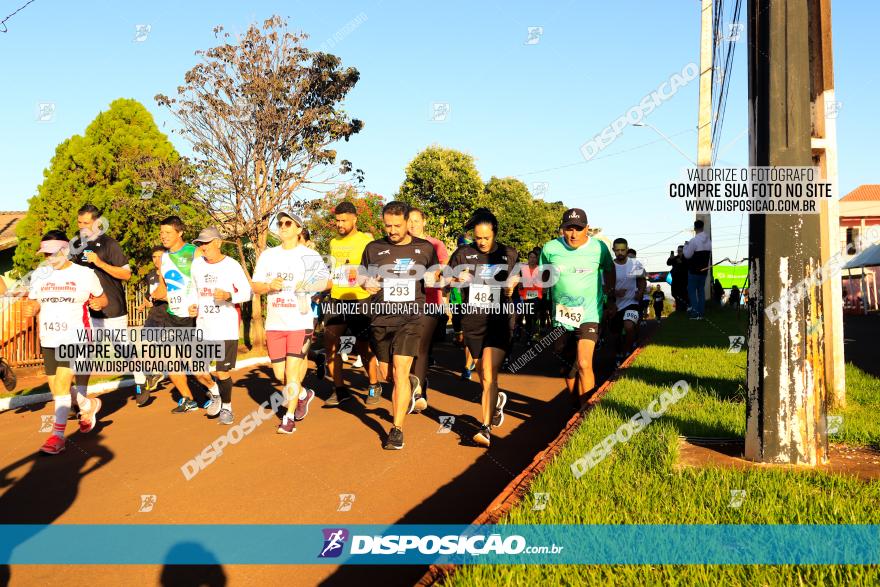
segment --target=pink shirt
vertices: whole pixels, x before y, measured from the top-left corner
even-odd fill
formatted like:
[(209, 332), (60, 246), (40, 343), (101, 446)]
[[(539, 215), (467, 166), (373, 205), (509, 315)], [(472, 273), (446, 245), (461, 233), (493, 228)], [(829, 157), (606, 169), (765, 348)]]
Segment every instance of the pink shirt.
[[(435, 238), (425, 235), (423, 238), (429, 241), (433, 246), (437, 256), (441, 264), (445, 264), (448, 263), (449, 257), (448, 252), (443, 242)], [(431, 288), (425, 287), (426, 303), (429, 304), (442, 304), (442, 288)]]

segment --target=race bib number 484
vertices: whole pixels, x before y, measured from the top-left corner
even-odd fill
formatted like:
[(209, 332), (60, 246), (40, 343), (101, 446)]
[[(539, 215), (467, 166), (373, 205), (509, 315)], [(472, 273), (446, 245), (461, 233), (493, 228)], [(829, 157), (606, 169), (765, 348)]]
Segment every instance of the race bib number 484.
[(484, 284), (472, 284), (469, 289), (469, 298), (468, 303), (473, 306), (488, 308), (496, 308), (500, 306), (500, 288), (494, 287)]
[(574, 307), (561, 304), (556, 304), (556, 320), (560, 325), (569, 326), (573, 328), (578, 328), (582, 323), (584, 315), (584, 311), (582, 306), (578, 306)]

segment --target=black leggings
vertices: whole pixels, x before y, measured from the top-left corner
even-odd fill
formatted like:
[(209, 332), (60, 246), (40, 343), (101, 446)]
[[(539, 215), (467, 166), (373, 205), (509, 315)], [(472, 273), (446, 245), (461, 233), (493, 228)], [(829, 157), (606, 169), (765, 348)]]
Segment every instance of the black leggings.
[(418, 354), (415, 359), (412, 371), (419, 379), (422, 389), (422, 394), (427, 398), (427, 389), (425, 385), (427, 374), (429, 358), (437, 329), (445, 326), (447, 318), (446, 314), (428, 314), (420, 318), (420, 333)]

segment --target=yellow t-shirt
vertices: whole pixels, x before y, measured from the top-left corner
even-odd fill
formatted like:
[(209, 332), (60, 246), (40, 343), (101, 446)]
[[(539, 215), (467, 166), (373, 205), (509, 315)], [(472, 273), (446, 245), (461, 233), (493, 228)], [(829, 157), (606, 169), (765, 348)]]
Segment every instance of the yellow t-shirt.
[[(330, 245), (330, 254), (333, 259), (333, 283), (330, 296), (335, 299), (348, 300), (362, 300), (367, 298), (371, 295), (361, 287), (353, 284), (357, 275), (356, 268), (360, 263), (366, 245), (374, 240), (370, 235), (362, 232), (357, 232), (343, 237), (338, 237), (331, 240)], [(344, 269), (346, 265), (355, 267)]]

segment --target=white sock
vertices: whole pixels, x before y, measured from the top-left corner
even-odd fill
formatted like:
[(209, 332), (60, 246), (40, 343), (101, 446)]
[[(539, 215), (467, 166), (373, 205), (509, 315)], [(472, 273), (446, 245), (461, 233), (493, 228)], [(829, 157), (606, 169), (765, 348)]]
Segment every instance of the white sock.
[(298, 399), (300, 400), (302, 400), (306, 399), (307, 395), (307, 392), (305, 388), (303, 387), (302, 386)]
[(144, 373), (142, 372), (134, 372), (133, 375), (135, 383), (139, 385), (142, 385), (146, 383), (146, 378)]
[(64, 438), (64, 434), (67, 420), (71, 404), (71, 399), (69, 395), (64, 395), (54, 397), (55, 407), (55, 423), (53, 427), (53, 433), (60, 438)]
[(87, 390), (87, 386), (74, 386), (75, 393), (71, 397), (75, 397), (77, 404), (81, 410), (89, 410), (91, 407), (91, 401), (86, 394)]
[(214, 397), (218, 397), (220, 395), (219, 388), (216, 382), (216, 380), (211, 386), (209, 389), (209, 393)]
[(221, 403), (221, 409), (229, 410), (231, 413), (231, 402), (227, 403)]

